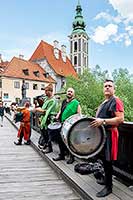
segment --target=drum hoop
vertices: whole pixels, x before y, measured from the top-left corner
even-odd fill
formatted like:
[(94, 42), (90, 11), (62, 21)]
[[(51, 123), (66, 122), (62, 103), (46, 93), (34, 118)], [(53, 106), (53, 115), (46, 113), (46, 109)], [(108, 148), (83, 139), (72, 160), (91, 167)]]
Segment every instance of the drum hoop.
[[(88, 154), (85, 155), (73, 152), (70, 147), (71, 145), (70, 146), (70, 142), (68, 139), (67, 142), (68, 145), (67, 146), (70, 152), (75, 156), (81, 158), (82, 155), (82, 158), (87, 159), (92, 157), (98, 154), (102, 149), (105, 143), (106, 139), (106, 133), (103, 125), (99, 126), (101, 127), (97, 127), (102, 130), (103, 136), (102, 134), (102, 139), (101, 143), (100, 143), (95, 151), (88, 155)], [(72, 125), (69, 129), (68, 132), (68, 138), (70, 137), (71, 129), (72, 131), (73, 127), (81, 121), (84, 121), (86, 118), (86, 120), (90, 119), (92, 121), (96, 118), (90, 118), (85, 116), (81, 116), (83, 117), (77, 121), (73, 124)]]
[[(50, 123), (48, 126), (48, 129), (53, 130), (57, 130), (61, 128), (62, 124), (59, 122), (52, 122), (54, 123)], [(55, 128), (51, 129), (50, 126), (56, 125), (54, 124), (58, 124), (57, 128)]]

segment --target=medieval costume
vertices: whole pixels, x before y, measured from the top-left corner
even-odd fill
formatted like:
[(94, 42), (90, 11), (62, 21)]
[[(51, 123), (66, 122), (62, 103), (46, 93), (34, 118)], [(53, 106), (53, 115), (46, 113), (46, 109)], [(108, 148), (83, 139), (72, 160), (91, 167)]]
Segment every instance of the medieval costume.
[[(104, 125), (104, 126), (106, 133), (106, 140), (103, 151), (101, 153), (104, 166), (105, 174), (105, 185), (110, 188), (112, 188), (112, 176), (113, 172), (112, 161), (116, 160), (117, 159), (118, 147), (118, 139), (119, 135), (118, 131), (117, 126), (109, 125)], [(105, 100), (100, 106), (97, 112), (96, 117), (99, 118), (107, 119), (115, 117), (115, 112), (124, 112), (123, 104), (121, 100), (118, 98), (114, 96), (112, 96), (109, 100)]]
[(29, 103), (27, 102), (26, 101), (25, 106), (21, 111), (21, 113), (20, 111), (21, 115), (20, 120), (21, 118), (20, 125), (20, 129), (19, 127), (18, 132), (17, 139), (18, 137), (18, 142), (14, 142), (14, 144), (19, 145), (23, 144), (22, 143), (22, 141), (23, 137), (25, 142), (24, 143), (28, 145), (30, 144), (31, 128), (31, 115), (29, 109)]

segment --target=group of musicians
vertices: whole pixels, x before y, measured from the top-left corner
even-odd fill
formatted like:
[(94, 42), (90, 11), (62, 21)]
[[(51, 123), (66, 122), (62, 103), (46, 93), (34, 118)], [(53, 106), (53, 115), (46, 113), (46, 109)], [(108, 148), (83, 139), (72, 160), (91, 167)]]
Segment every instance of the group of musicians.
[[(114, 84), (112, 80), (105, 80), (103, 88), (103, 92), (105, 97), (105, 99), (98, 109), (95, 120), (91, 122), (91, 127), (98, 127), (102, 125), (105, 129), (106, 133), (106, 141), (103, 149), (101, 154), (102, 154), (101, 158), (103, 162), (104, 166), (105, 174), (105, 179), (98, 183), (105, 186), (101, 191), (96, 194), (97, 197), (104, 197), (112, 193), (112, 189), (113, 185), (112, 180), (113, 170), (112, 163), (117, 159), (118, 145), (118, 133), (117, 126), (124, 121), (124, 110), (122, 101), (117, 97), (115, 95), (115, 88)], [(73, 88), (68, 88), (66, 93), (66, 97), (63, 101), (60, 110), (56, 116), (57, 101), (53, 93), (53, 85), (49, 84), (45, 89), (45, 98), (42, 107), (38, 107), (34, 108), (33, 113), (37, 112), (41, 113), (40, 124), (41, 135), (39, 139), (38, 144), (39, 148), (45, 153), (49, 153), (53, 151), (52, 144), (52, 138), (51, 133), (48, 128), (48, 125), (52, 123), (56, 119), (62, 124), (68, 118), (73, 115), (77, 113), (81, 114), (81, 108), (79, 102), (75, 97), (75, 92)], [(74, 156), (70, 153), (62, 139), (60, 132), (57, 136), (58, 137), (56, 141), (58, 143), (60, 151), (58, 157), (52, 159), (55, 161), (65, 160), (65, 157), (68, 153), (69, 159), (66, 163), (70, 164), (74, 162)], [(22, 125), (23, 128), (23, 122)], [(21, 140), (18, 141), (21, 142)], [(19, 133), (18, 136), (19, 138)]]

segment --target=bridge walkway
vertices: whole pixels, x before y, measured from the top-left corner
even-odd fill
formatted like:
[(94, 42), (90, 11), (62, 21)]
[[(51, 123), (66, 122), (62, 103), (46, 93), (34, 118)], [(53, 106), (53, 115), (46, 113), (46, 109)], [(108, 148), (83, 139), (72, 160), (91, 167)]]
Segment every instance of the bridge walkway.
[[(39, 151), (38, 146), (38, 141), (40, 134), (33, 130), (32, 131), (32, 136), (31, 138), (32, 142), (31, 146), (36, 150), (43, 159), (44, 163), (49, 165), (56, 172), (57, 176), (62, 177), (65, 182), (72, 188), (83, 198), (80, 199), (89, 200), (98, 200), (99, 198), (95, 196), (97, 192), (101, 190), (103, 186), (97, 184), (93, 175), (92, 174), (88, 175), (81, 175), (75, 172), (74, 169), (75, 164), (76, 164), (83, 161), (77, 159), (73, 164), (68, 165), (64, 160), (62, 161), (54, 162), (52, 158), (57, 156), (58, 152), (58, 148), (54, 143), (53, 148), (54, 146), (54, 152), (47, 154), (46, 155)], [(128, 187), (117, 180), (114, 175), (113, 180), (113, 193), (108, 196), (104, 198), (100, 198), (100, 199), (101, 200), (132, 200), (133, 198), (133, 191)], [(8, 115), (8, 118), (16, 128), (20, 125), (18, 124), (14, 124)], [(67, 194), (69, 195), (64, 199), (69, 200), (71, 195)], [(21, 145), (23, 149), (26, 145)], [(42, 168), (42, 173), (43, 173), (45, 169), (43, 170)], [(26, 149), (31, 147), (28, 146), (27, 148), (27, 145)], [(15, 133), (14, 140), (16, 136), (16, 134)], [(42, 185), (42, 189), (43, 187), (43, 186), (44, 182)], [(17, 148), (18, 150), (18, 147), (14, 147)], [(62, 190), (58, 191), (61, 192), (61, 191)]]
[(17, 131), (13, 125), (4, 117), (4, 123), (3, 127), (0, 127), (0, 200), (44, 200), (42, 199), (49, 200), (62, 200), (66, 199), (71, 200), (81, 200), (80, 196), (60, 177), (49, 165), (46, 160), (43, 159), (31, 146), (25, 145), (17, 146), (13, 144), (16, 139)]

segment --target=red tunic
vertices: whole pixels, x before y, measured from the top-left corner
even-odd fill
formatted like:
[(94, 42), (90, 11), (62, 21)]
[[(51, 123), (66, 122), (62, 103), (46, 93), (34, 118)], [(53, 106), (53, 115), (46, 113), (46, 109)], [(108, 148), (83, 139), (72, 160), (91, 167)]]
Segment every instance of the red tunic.
[[(118, 137), (119, 135), (118, 130), (116, 126), (115, 127), (111, 125), (108, 125), (104, 127), (107, 135), (107, 137), (105, 145), (105, 155), (107, 160), (115, 160), (117, 159), (118, 149)], [(122, 101), (117, 97), (112, 96), (108, 101), (107, 101), (100, 105), (100, 106), (97, 113), (97, 117), (106, 119), (115, 117), (115, 112), (124, 112), (124, 109)]]

